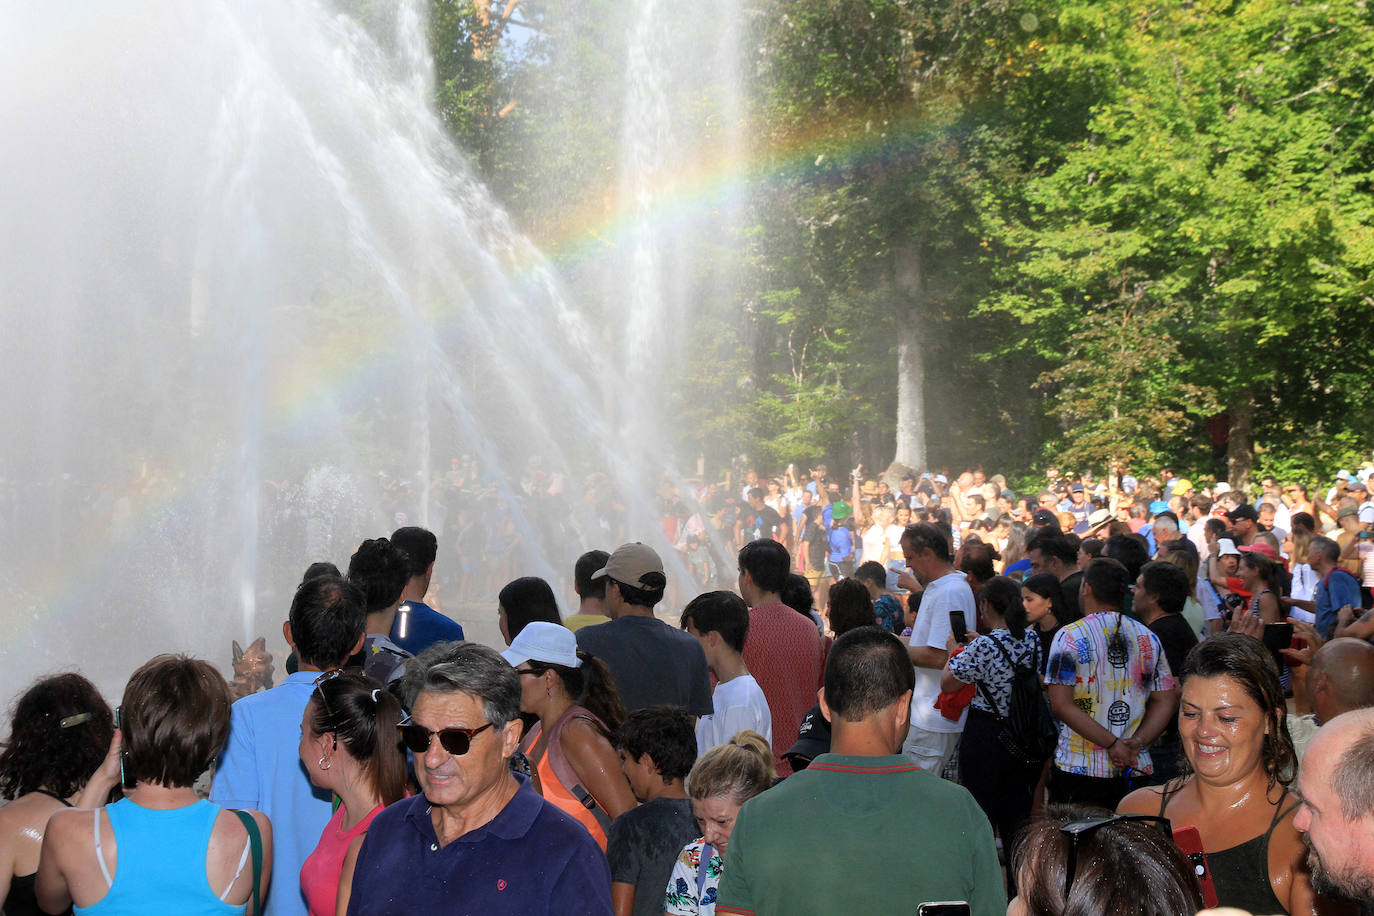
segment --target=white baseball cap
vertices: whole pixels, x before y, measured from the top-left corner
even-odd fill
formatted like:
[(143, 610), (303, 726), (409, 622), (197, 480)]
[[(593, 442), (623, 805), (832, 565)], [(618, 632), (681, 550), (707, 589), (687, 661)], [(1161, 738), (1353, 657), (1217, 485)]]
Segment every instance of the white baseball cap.
[(515, 667), (526, 661), (532, 661), (572, 668), (580, 667), (581, 661), (577, 656), (577, 647), (575, 635), (563, 625), (544, 621), (534, 621), (527, 624), (517, 635), (507, 650), (502, 652), (502, 657)]

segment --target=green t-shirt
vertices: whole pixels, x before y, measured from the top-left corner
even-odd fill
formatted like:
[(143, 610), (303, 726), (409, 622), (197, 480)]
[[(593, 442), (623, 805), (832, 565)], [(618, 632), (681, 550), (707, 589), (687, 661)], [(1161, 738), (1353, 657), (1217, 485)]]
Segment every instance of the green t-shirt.
[(868, 757), (822, 754), (806, 769), (747, 802), (740, 811), (729, 841), (716, 914), (808, 914), (862, 913), (866, 916), (914, 916), (920, 902), (968, 901), (974, 916), (1004, 916), (1007, 902), (990, 823), (967, 790), (921, 770), (906, 755)]

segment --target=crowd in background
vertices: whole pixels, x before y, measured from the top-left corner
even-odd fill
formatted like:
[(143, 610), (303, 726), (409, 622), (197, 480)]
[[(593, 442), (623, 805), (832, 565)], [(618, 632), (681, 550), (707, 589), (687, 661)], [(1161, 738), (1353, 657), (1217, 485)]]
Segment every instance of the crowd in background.
[[(569, 566), (577, 613), (560, 612), (554, 585), (512, 564), (493, 574), (504, 651), (469, 643), (438, 600), (454, 539), (410, 524), (356, 546), (343, 567), (322, 559), (306, 568), (287, 613), (288, 676), (275, 687), (234, 699), (222, 676), (203, 661), (159, 655), (132, 675), (117, 716), (79, 674), (43, 679), (20, 699), (0, 761), (4, 912), (138, 911), (320, 913), (447, 911), (635, 913), (908, 912), (933, 901), (961, 900), (971, 913), (1181, 913), (1220, 903), (1257, 912), (1342, 912), (1337, 901), (1372, 902), (1358, 876), (1374, 869), (1334, 838), (1374, 828), (1374, 807), (1347, 796), (1374, 768), (1374, 501), (1366, 488), (1374, 468), (1338, 472), (1321, 492), (1265, 477), (1253, 497), (1220, 483), (1200, 487), (1165, 468), (1156, 479), (1048, 474), (1043, 488), (1019, 495), (982, 471), (831, 475), (824, 466), (702, 487), (688, 500), (663, 490), (662, 536), (706, 590), (676, 607), (663, 557), (644, 542), (584, 551)], [(1106, 871), (1148, 884), (1150, 895), (1117, 894), (1093, 876)]]

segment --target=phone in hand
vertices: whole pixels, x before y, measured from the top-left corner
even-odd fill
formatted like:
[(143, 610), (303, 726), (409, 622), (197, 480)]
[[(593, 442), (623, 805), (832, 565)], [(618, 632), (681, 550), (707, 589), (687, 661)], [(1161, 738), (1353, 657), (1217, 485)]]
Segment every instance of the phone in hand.
[(959, 610), (954, 610), (949, 612), (950, 627), (956, 641), (961, 644), (967, 643), (968, 637), (967, 622), (963, 611)]
[[(136, 780), (128, 763), (127, 744), (123, 739), (121, 745), (119, 753), (120, 769), (120, 785), (125, 790), (133, 790), (136, 785)], [(116, 729), (122, 730), (122, 706), (117, 706), (114, 711), (114, 725)]]
[(917, 916), (971, 916), (971, 909), (970, 904), (964, 901), (945, 901), (943, 902), (930, 902), (918, 904)]
[(1194, 825), (1172, 828), (1172, 837), (1174, 842), (1193, 866), (1201, 887), (1205, 907), (1213, 908), (1218, 906), (1218, 900), (1211, 872), (1203, 848), (1199, 830)]
[(1278, 622), (1264, 624), (1263, 643), (1272, 651), (1276, 652), (1281, 649), (1292, 648), (1294, 640), (1293, 638), (1294, 628), (1291, 623)]

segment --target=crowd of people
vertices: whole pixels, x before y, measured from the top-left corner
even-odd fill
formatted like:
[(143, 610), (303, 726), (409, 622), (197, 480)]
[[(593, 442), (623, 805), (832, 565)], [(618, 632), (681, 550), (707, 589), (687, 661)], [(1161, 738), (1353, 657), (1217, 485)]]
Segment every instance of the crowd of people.
[(561, 613), (552, 584), (512, 566), (496, 593), (503, 649), (471, 643), (434, 597), (445, 555), (434, 532), (411, 525), (360, 542), (343, 568), (319, 557), (305, 568), (282, 626), (292, 654), (280, 684), (235, 700), (219, 671), (197, 659), (160, 654), (134, 672), (115, 711), (79, 673), (42, 678), (18, 699), (0, 765), (0, 893), (5, 912), (354, 914), (432, 912), (651, 914), (877, 913), (1180, 914), (1220, 905), (1260, 913), (1337, 913), (1374, 903), (1374, 509), (1366, 472), (1340, 472), (1325, 493), (1263, 479), (1256, 499), (1221, 484), (1200, 488), (1166, 470), (1152, 480), (1059, 475), (1027, 497), (979, 471), (831, 478), (823, 467), (707, 488), (663, 517), (663, 538), (708, 589), (674, 607), (665, 557), (641, 541), (581, 552), (569, 569), (577, 612)]

